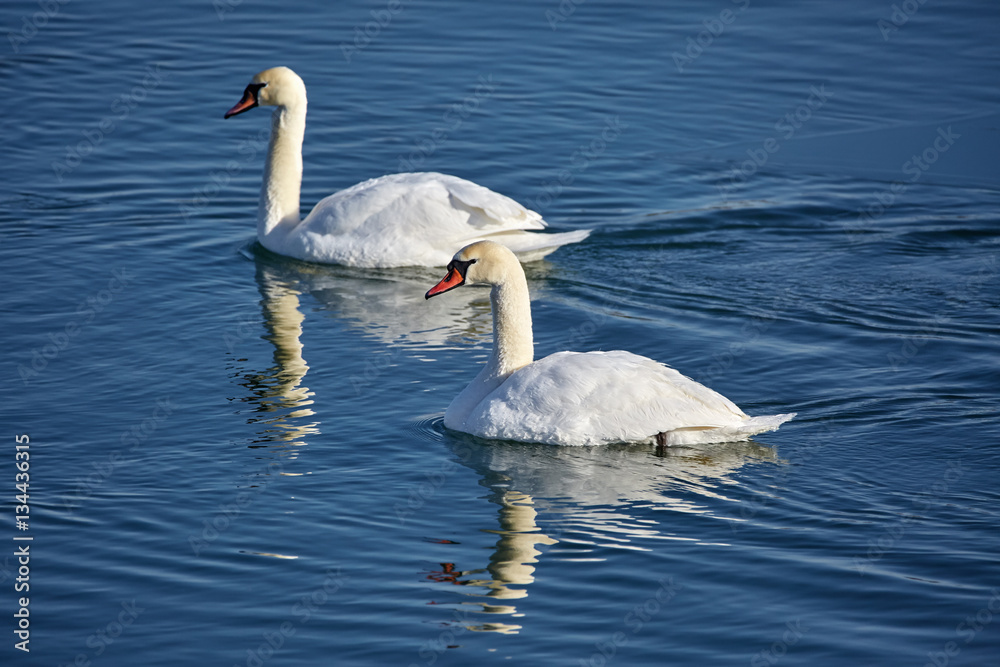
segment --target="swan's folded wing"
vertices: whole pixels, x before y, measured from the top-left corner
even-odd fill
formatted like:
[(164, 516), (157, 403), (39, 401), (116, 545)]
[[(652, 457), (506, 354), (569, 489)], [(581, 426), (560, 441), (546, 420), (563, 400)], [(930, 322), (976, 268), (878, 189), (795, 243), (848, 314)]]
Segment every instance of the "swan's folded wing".
[(590, 445), (621, 441), (645, 441), (659, 433), (682, 429), (715, 429), (743, 422), (748, 417), (732, 401), (670, 368), (650, 359), (622, 351), (580, 353), (560, 352), (535, 362), (515, 373), (486, 399), (467, 421), (470, 431), (483, 437), (573, 445)]
[[(325, 230), (329, 232), (356, 230), (362, 227), (383, 227), (373, 218), (384, 212), (390, 212), (398, 224), (399, 216), (411, 211), (416, 234), (424, 224), (428, 232), (452, 231), (456, 238), (473, 233), (544, 229), (546, 225), (539, 214), (526, 208), (510, 198), (458, 177), (431, 172), (392, 174), (368, 180), (329, 196), (317, 204), (316, 212), (326, 209), (335, 214), (336, 228)], [(387, 225), (392, 221), (390, 217), (383, 220)], [(334, 220), (328, 220), (327, 225), (333, 224)]]
[(469, 224), (481, 231), (494, 232), (504, 230), (542, 230), (547, 226), (540, 214), (527, 208), (508, 197), (466, 180), (439, 174), (438, 183), (446, 189), (451, 203), (455, 208), (470, 212)]
[(298, 234), (301, 252), (330, 262), (361, 266), (446, 265), (456, 251), (474, 240), (493, 239), (511, 248), (523, 262), (537, 259), (564, 244), (583, 240), (590, 231), (576, 231), (557, 234), (536, 234), (531, 231), (545, 229), (545, 224), (538, 213), (528, 210), (510, 198), (458, 177), (434, 173), (404, 173), (388, 175), (362, 182), (321, 200), (302, 224)]
[(468, 212), (467, 228), (464, 238), (456, 239), (461, 246), (480, 240), (493, 240), (511, 248), (522, 262), (533, 261), (541, 258), (563, 245), (582, 241), (589, 236), (591, 230), (576, 230), (568, 232), (544, 234), (530, 233), (548, 227), (540, 214), (523, 206), (512, 199), (466, 180), (438, 174), (439, 184), (447, 188), (452, 208)]

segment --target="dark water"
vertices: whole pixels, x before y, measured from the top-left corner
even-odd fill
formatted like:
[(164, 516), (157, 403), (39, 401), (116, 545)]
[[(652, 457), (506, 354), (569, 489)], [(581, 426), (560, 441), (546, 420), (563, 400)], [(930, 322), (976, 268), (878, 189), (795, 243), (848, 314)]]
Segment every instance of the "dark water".
[[(3, 664), (79, 665), (1000, 665), (999, 246), (1000, 242), (999, 10), (991, 3), (800, 3), (397, 2), (273, 5), (237, 0), (153, 3), (7, 2), (0, 9), (0, 101), (6, 134), (0, 202), (4, 324), (2, 590)], [(363, 179), (401, 170), (437, 170), (471, 179), (540, 210), (555, 230), (594, 228), (591, 238), (528, 267), (539, 356), (562, 349), (628, 349), (666, 362), (727, 395), (752, 415), (796, 411), (800, 416), (758, 442), (674, 449), (661, 459), (646, 447), (566, 448), (477, 442), (444, 432), (440, 415), (488, 354), (490, 323), (486, 292), (469, 289), (424, 303), (438, 270), (364, 271), (291, 262), (259, 250), (252, 237), (268, 120), (262, 111), (222, 121), (254, 72), (281, 63), (296, 69), (310, 88), (303, 205)], [(29, 530), (15, 526), (15, 436), (30, 436)], [(14, 649), (20, 596), (30, 596), (30, 654)], [(30, 545), (30, 592), (18, 592), (16, 548)], [(438, 133), (457, 104), (461, 123)]]

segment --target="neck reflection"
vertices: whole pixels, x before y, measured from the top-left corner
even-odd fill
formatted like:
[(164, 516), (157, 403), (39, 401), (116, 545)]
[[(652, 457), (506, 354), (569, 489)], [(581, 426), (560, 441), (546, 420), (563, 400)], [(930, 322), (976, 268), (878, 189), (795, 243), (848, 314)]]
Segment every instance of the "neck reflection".
[(266, 266), (258, 262), (256, 276), (261, 297), (260, 304), (265, 333), (261, 337), (273, 345), (273, 365), (262, 371), (241, 371), (238, 381), (249, 393), (241, 400), (252, 405), (251, 414), (246, 420), (260, 429), (253, 446), (264, 446), (268, 443), (280, 443), (290, 446), (306, 445), (308, 438), (319, 433), (318, 422), (310, 419), (315, 413), (311, 408), (313, 392), (303, 383), (309, 367), (303, 355), (304, 346), (301, 342), (303, 315), (300, 311), (299, 292), (281, 279)]

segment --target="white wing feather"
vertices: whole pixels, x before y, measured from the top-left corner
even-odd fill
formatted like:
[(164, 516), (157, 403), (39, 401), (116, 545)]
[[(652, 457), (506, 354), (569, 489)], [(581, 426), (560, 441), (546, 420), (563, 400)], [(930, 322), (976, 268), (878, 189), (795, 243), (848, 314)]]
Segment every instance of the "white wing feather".
[(650, 359), (623, 351), (582, 353), (560, 352), (541, 359), (515, 372), (470, 414), (463, 429), (480, 437), (568, 445), (592, 445), (609, 443), (650, 441), (659, 433), (666, 434), (667, 445), (747, 439), (751, 435), (776, 428), (793, 414), (750, 418), (730, 400), (673, 369)]
[(324, 198), (286, 240), (290, 246), (281, 252), (309, 260), (367, 267), (380, 266), (444, 266), (462, 246), (476, 240), (491, 239), (508, 246), (525, 262), (537, 259), (565, 244), (582, 240), (589, 234), (589, 230), (552, 234), (538, 234), (546, 225), (539, 214), (527, 209), (510, 198), (458, 177), (435, 173), (404, 173), (384, 176), (363, 182)]

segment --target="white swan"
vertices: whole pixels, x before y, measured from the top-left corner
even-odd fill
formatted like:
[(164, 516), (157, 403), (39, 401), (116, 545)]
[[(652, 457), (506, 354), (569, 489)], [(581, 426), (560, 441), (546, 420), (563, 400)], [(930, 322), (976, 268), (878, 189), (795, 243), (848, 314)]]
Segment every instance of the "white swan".
[(305, 219), (300, 222), (300, 192), (302, 173), (302, 148), (307, 102), (304, 81), (288, 67), (277, 67), (255, 74), (239, 102), (224, 115), (226, 119), (258, 106), (275, 106), (259, 205), (257, 235), (263, 246), (276, 253), (307, 261), (365, 267), (444, 266), (456, 248), (475, 240), (493, 238), (510, 247), (524, 261), (539, 259), (565, 244), (580, 241), (588, 236), (589, 230), (542, 235), (528, 230), (542, 230), (546, 225), (539, 214), (527, 209), (511, 199), (469, 181), (436, 173), (400, 173), (369, 180), (322, 199)]
[(533, 362), (533, 343), (529, 295), (524, 273), (516, 257), (507, 248), (488, 240), (467, 245), (449, 262), (447, 275), (424, 295), (429, 298), (468, 283), (491, 285), (494, 343), (490, 359), (474, 381), (451, 402), (444, 416), (445, 427), (486, 438), (564, 445), (592, 445), (619, 442), (656, 442), (659, 446), (745, 440), (755, 434), (776, 429), (782, 423), (794, 417), (794, 413), (750, 418), (727, 398), (656, 361), (624, 351), (575, 353), (562, 351)]

